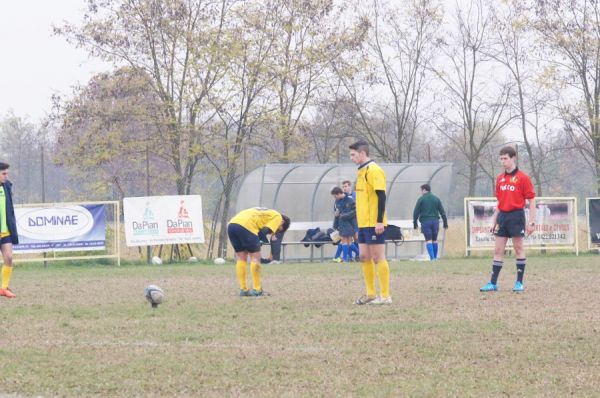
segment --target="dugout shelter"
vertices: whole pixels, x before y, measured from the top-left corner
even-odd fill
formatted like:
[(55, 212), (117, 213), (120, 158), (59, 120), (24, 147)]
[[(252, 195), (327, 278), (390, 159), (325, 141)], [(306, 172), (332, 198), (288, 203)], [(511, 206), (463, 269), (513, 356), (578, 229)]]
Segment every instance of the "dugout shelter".
[[(236, 212), (255, 206), (275, 209), (289, 216), (293, 221), (282, 242), (299, 241), (303, 236), (307, 229), (318, 226), (322, 229), (333, 226), (333, 198), (330, 192), (333, 187), (341, 186), (343, 180), (350, 180), (354, 184), (357, 173), (357, 166), (351, 163), (339, 164), (267, 164), (248, 173), (241, 184), (235, 208)], [(452, 163), (377, 163), (385, 171), (387, 182), (387, 197), (386, 206), (389, 223), (400, 226), (405, 233), (406, 241), (399, 250), (393, 250), (387, 257), (413, 257), (423, 252), (422, 235), (412, 232), (412, 215), (415, 203), (420, 196), (420, 186), (426, 183), (430, 185), (434, 194), (440, 198), (447, 209), (452, 181)], [(310, 258), (311, 252), (301, 245), (289, 248), (287, 258), (301, 260)], [(326, 246), (325, 257), (333, 256), (335, 249), (332, 244)], [(443, 231), (439, 240), (443, 242)]]

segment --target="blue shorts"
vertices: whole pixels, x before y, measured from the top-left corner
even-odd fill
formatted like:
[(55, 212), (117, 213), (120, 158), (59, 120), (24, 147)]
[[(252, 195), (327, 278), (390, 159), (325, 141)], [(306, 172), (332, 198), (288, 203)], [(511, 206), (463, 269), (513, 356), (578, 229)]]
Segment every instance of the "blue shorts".
[(500, 211), (497, 216), (496, 224), (494, 230), (496, 236), (509, 238), (516, 237), (525, 237), (525, 215), (524, 210), (520, 209), (509, 212), (504, 212)]
[(260, 251), (261, 247), (261, 243), (259, 237), (255, 234), (238, 224), (232, 223), (228, 225), (228, 230), (227, 230), (229, 239), (233, 247), (235, 252), (244, 252), (255, 253)]
[(439, 230), (439, 219), (432, 219), (430, 220), (426, 220), (421, 222), (421, 230), (424, 236), (426, 241), (437, 241)]
[(4, 237), (0, 239), (0, 245), (6, 244), (8, 243), (12, 244), (12, 238), (9, 234), (9, 236)]
[(359, 228), (358, 233), (358, 242), (364, 244), (385, 244), (385, 232), (379, 235), (375, 234), (375, 227), (365, 227), (363, 228)]

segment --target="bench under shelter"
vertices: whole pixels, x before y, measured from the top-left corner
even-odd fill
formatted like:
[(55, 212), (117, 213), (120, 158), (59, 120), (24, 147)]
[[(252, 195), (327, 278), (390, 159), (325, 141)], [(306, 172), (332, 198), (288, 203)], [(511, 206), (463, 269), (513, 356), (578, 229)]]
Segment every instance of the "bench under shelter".
[[(236, 212), (252, 207), (263, 207), (275, 209), (289, 216), (292, 222), (284, 237), (282, 247), (282, 261), (324, 260), (332, 258), (337, 247), (329, 243), (322, 245), (305, 247), (301, 240), (308, 229), (318, 227), (325, 230), (333, 225), (333, 208), (334, 200), (330, 192), (333, 187), (341, 186), (343, 180), (355, 181), (358, 167), (351, 163), (330, 164), (276, 164), (270, 163), (258, 168), (248, 173), (243, 180), (237, 197)], [(387, 196), (386, 207), (388, 223), (401, 227), (404, 238), (403, 242), (386, 241), (386, 252), (389, 259), (403, 259), (414, 258), (426, 252), (424, 245), (423, 235), (413, 230), (412, 217), (414, 206), (420, 195), (420, 186), (426, 183), (430, 185), (433, 193), (439, 197), (447, 209), (453, 176), (451, 163), (378, 163), (385, 171), (387, 182)], [(444, 244), (444, 229), (440, 227), (439, 243), (442, 256)]]

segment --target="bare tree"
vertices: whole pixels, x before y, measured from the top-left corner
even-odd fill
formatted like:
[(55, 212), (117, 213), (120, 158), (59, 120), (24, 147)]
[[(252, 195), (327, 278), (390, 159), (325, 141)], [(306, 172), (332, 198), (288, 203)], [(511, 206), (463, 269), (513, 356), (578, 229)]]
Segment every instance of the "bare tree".
[[(120, 200), (127, 195), (145, 194), (149, 190), (157, 194), (166, 194), (176, 189), (176, 180), (169, 166), (170, 157), (164, 150), (163, 133), (164, 123), (156, 123), (162, 105), (151, 87), (151, 79), (145, 72), (124, 66), (112, 73), (102, 73), (95, 76), (84, 86), (75, 88), (70, 99), (55, 98), (54, 121), (57, 125), (55, 138), (57, 149), (53, 155), (55, 163), (65, 166), (73, 185), (78, 187), (70, 192), (74, 198), (89, 197), (110, 198), (115, 194)], [(139, 158), (139, 163), (130, 161)]]
[(257, 2), (245, 2), (238, 5), (232, 9), (232, 23), (228, 28), (227, 46), (231, 49), (226, 77), (219, 86), (218, 95), (211, 96), (212, 103), (216, 110), (218, 118), (211, 125), (211, 133), (203, 144), (203, 156), (217, 169), (222, 188), (221, 205), (219, 217), (220, 221), (220, 231), (218, 235), (217, 254), (223, 256), (227, 247), (227, 222), (229, 218), (233, 191), (241, 175), (239, 166), (245, 147), (259, 124), (267, 118), (269, 112), (272, 112), (266, 91), (273, 84), (274, 78), (269, 72), (272, 53), (277, 34), (271, 27), (274, 22), (273, 17)]
[[(563, 88), (560, 93), (562, 105), (561, 109), (566, 131), (574, 145), (586, 161), (596, 176), (596, 191), (600, 195), (600, 4), (595, 0), (536, 0), (537, 21), (535, 26), (543, 37), (545, 45), (555, 53), (551, 59), (559, 74)], [(568, 98), (573, 91), (577, 94), (575, 99)]]
[[(471, 2), (466, 8), (456, 7), (456, 32), (449, 33), (449, 46), (444, 48), (446, 66), (434, 69), (444, 88), (440, 102), (448, 104), (440, 113), (440, 120), (435, 121), (438, 131), (450, 140), (468, 164), (468, 196), (474, 195), (480, 167), (480, 160), (485, 153), (485, 149), (511, 120), (509, 113), (509, 100), (511, 93), (511, 84), (502, 81), (494, 71), (490, 59), (490, 19), (482, 0)], [(493, 75), (494, 79), (485, 77)]]
[(269, 28), (276, 32), (272, 53), (267, 64), (274, 80), (269, 90), (273, 97), (273, 112), (268, 114), (271, 119), (258, 131), (251, 144), (262, 148), (272, 159), (282, 162), (298, 161), (309, 155), (310, 145), (302, 131), (306, 131), (301, 124), (307, 119), (306, 115), (316, 108), (318, 92), (328, 87), (331, 73), (328, 65), (343, 53), (354, 52), (365, 36), (367, 27), (359, 22), (355, 23), (351, 16), (344, 17), (344, 1), (335, 2), (331, 0), (320, 1), (273, 0), (261, 2), (261, 6), (271, 22)]
[(549, 108), (551, 99), (538, 72), (539, 58), (532, 55), (536, 53), (534, 38), (536, 31), (531, 28), (529, 11), (523, 2), (512, 0), (494, 8), (492, 20), (496, 42), (489, 55), (495, 60), (505, 66), (515, 86), (516, 94), (514, 107), (519, 122), (530, 170), (539, 196), (543, 196), (543, 175), (549, 155), (550, 147), (544, 143), (544, 137), (549, 130), (548, 124), (552, 122)]
[(151, 77), (151, 86), (160, 100), (161, 108), (157, 123), (164, 123), (163, 149), (175, 173), (177, 190), (181, 194), (190, 194), (194, 174), (202, 154), (198, 144), (202, 137), (203, 124), (210, 120), (212, 114), (207, 103), (208, 95), (223, 75), (224, 57), (222, 42), (224, 34), (223, 27), (232, 0), (175, 0), (166, 2), (158, 0), (89, 0), (87, 13), (82, 26), (67, 24), (55, 29), (56, 33), (63, 35), (72, 43), (88, 50), (91, 54), (116, 65), (129, 65), (135, 70), (142, 71)]
[(410, 161), (416, 132), (422, 121), (421, 113), (427, 79), (428, 67), (440, 43), (439, 30), (443, 15), (439, 2), (434, 0), (412, 0), (403, 4), (373, 0), (365, 8), (365, 15), (371, 28), (369, 34), (362, 58), (350, 59), (345, 64), (338, 62), (335, 67), (356, 109), (354, 119), (357, 126), (383, 160), (392, 161)]

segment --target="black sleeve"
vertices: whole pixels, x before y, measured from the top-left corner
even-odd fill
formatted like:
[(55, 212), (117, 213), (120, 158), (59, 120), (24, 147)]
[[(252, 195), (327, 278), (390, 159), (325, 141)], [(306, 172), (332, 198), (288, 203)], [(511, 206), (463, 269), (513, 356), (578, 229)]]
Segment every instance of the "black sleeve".
[(377, 190), (374, 192), (376, 192), (378, 199), (377, 224), (378, 223), (382, 223), (384, 215), (386, 202), (386, 195), (385, 191), (381, 190)]
[(267, 237), (267, 235), (272, 234), (271, 228), (265, 227), (259, 231), (258, 235), (261, 242), (268, 243), (269, 241)]

